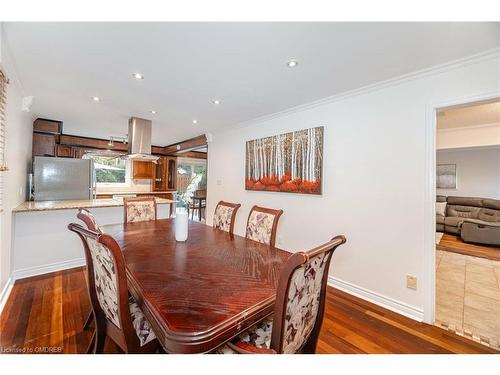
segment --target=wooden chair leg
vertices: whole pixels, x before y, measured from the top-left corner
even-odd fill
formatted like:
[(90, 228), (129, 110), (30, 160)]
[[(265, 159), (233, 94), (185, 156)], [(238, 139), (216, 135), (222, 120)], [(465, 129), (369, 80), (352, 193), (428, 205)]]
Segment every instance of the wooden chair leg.
[(95, 342), (96, 332), (94, 331), (92, 335), (91, 340), (88, 346), (86, 353), (89, 354), (95, 353)]
[(95, 338), (95, 342), (93, 354), (100, 354), (104, 353), (104, 347), (106, 336), (105, 332), (99, 332), (98, 328), (97, 330), (96, 328)]
[(89, 313), (87, 318), (83, 327), (83, 330), (85, 330), (89, 327), (91, 322), (92, 322), (93, 318), (93, 310), (91, 309)]
[(316, 350), (317, 343), (317, 339), (315, 340), (314, 340), (310, 338), (306, 343), (303, 348), (302, 351), (303, 354), (315, 354)]

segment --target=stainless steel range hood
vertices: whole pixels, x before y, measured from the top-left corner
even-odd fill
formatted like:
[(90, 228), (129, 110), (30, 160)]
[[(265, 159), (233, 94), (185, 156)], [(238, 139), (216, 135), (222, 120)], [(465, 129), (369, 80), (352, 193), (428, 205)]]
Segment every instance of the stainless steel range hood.
[(151, 161), (156, 162), (159, 157), (151, 155), (151, 145), (152, 125), (152, 121), (135, 117), (129, 118), (128, 135), (128, 154), (123, 158), (130, 160), (134, 160)]

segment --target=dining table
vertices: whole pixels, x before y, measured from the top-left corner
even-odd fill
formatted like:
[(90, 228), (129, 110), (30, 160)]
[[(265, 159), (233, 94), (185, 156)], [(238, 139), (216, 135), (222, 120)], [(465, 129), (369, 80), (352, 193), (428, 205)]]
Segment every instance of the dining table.
[(210, 352), (273, 313), (276, 296), (276, 291), (281, 269), (292, 254), (287, 251), (264, 244), (193, 221), (188, 222), (188, 240), (179, 243), (175, 239), (175, 218), (148, 221), (107, 225), (101, 227), (103, 232), (112, 236), (121, 247), (125, 259), (128, 289), (139, 305), (166, 353), (203, 353)]

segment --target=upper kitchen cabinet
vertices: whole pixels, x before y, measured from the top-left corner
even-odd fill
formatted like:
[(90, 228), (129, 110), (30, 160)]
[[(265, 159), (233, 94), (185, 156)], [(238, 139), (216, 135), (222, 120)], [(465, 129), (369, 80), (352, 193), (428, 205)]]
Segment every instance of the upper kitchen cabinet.
[(153, 164), (153, 182), (152, 180), (153, 191), (165, 191), (167, 188), (167, 166), (168, 166), (167, 162), (166, 157), (159, 157), (156, 164)]
[(37, 133), (33, 133), (33, 137), (32, 156), (55, 156), (56, 140), (55, 136), (50, 134)]
[(154, 166), (152, 162), (150, 161), (144, 161), (134, 160), (133, 163), (132, 173), (132, 177), (135, 179), (153, 179), (154, 170)]
[(177, 174), (177, 158), (175, 157), (166, 157), (167, 163), (167, 190), (176, 190)]
[(153, 164), (153, 191), (159, 191), (176, 190), (176, 157), (170, 157), (162, 156), (158, 159), (157, 164)]
[(62, 131), (62, 122), (58, 121), (49, 120), (43, 119), (36, 119), (33, 124), (33, 137), (32, 156), (56, 156), (56, 145), (58, 142), (58, 138)]
[(72, 147), (58, 144), (56, 147), (55, 152), (57, 157), (62, 157), (71, 158), (75, 157), (75, 151)]
[(60, 135), (62, 132), (62, 124), (64, 124), (60, 121), (41, 119), (39, 118), (34, 121), (33, 126), (33, 131), (35, 132), (49, 134)]

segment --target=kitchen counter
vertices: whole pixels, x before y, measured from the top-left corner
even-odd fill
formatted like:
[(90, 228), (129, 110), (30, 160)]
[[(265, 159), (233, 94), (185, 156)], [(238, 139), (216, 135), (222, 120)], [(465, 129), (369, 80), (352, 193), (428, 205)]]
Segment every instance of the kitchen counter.
[[(68, 229), (68, 224), (73, 222), (83, 224), (76, 216), (78, 207), (89, 208), (99, 225), (103, 225), (123, 223), (124, 217), (123, 201), (119, 199), (94, 199), (92, 200), (33, 201), (24, 202), (13, 210), (12, 239), (13, 246), (12, 257), (12, 271), (16, 279), (42, 274), (84, 265), (85, 261), (81, 239)], [(157, 219), (169, 218), (176, 203), (169, 199), (157, 198)]]
[(174, 193), (177, 191), (175, 190), (166, 190), (164, 191), (121, 191), (123, 192), (117, 191), (99, 191), (95, 194), (100, 195), (125, 195), (129, 194), (144, 195), (165, 194), (169, 194)]
[[(72, 200), (50, 201), (27, 201), (14, 208), (13, 212), (47, 211), (83, 208), (91, 208), (114, 207), (123, 206), (123, 199), (93, 199), (91, 200)], [(157, 204), (171, 204), (176, 202), (169, 199), (157, 198)]]

